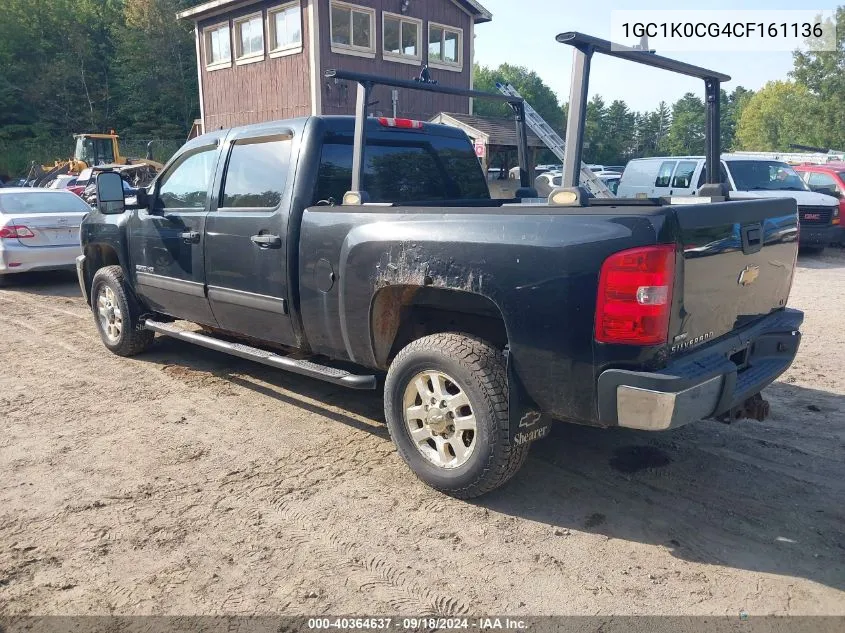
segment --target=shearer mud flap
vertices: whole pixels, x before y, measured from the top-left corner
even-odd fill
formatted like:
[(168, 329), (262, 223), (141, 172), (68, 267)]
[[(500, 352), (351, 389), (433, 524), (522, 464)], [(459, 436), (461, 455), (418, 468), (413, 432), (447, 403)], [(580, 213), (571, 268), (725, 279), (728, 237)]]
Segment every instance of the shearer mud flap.
[(510, 436), (513, 443), (519, 446), (533, 442), (549, 435), (553, 420), (541, 413), (533, 402), (527, 395), (517, 374), (509, 350), (505, 349), (509, 394), (509, 412)]

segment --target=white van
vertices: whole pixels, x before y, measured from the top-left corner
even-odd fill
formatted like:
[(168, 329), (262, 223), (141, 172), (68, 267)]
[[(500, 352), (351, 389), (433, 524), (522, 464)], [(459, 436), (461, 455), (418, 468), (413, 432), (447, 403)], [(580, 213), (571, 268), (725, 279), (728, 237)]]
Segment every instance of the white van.
[[(838, 198), (811, 191), (790, 165), (780, 161), (733, 154), (724, 154), (721, 158), (721, 181), (727, 183), (730, 190), (730, 198), (735, 199), (793, 197), (798, 204), (801, 227), (800, 240), (802, 245), (823, 248), (829, 241), (830, 226), (838, 215)], [(706, 181), (705, 158), (698, 156), (682, 156), (678, 157), (661, 157), (630, 160), (625, 169), (617, 190), (617, 198), (658, 198), (670, 196), (694, 196)]]
[[(700, 156), (636, 158), (628, 163), (623, 173), (618, 189), (617, 197), (632, 198), (640, 197), (657, 198), (668, 196), (694, 196), (706, 179), (705, 158)], [(791, 192), (787, 197), (795, 197), (800, 203), (820, 205), (833, 203), (829, 196), (812, 193), (791, 166), (784, 162), (724, 153), (721, 158), (721, 180), (729, 185), (732, 198), (750, 197), (736, 194), (753, 193), (752, 197), (783, 197), (784, 192)]]

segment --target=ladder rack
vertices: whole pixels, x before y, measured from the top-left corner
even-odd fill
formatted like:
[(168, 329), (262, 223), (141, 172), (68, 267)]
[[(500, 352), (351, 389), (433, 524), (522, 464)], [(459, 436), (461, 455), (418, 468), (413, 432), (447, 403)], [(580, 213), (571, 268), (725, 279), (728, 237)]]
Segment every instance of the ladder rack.
[[(565, 142), (543, 118), (523, 98), (526, 123), (530, 128), (557, 157), (563, 164), (564, 158)], [(594, 173), (586, 164), (581, 163), (581, 184), (595, 196), (601, 198), (613, 198), (614, 196), (601, 179), (597, 177)], [(518, 91), (509, 84), (496, 83), (497, 87), (504, 95), (518, 98), (522, 98)]]

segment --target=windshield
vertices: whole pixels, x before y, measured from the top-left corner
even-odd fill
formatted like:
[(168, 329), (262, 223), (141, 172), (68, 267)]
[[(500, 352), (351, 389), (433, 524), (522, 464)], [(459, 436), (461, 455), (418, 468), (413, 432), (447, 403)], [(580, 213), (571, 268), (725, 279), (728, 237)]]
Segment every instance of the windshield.
[(76, 145), (75, 158), (84, 162), (88, 165), (97, 165), (114, 163), (115, 158), (113, 148), (112, 139), (108, 138), (92, 138), (81, 136), (77, 138)]
[(76, 147), (74, 157), (78, 160), (84, 161), (85, 163), (90, 164), (93, 162), (94, 154), (94, 148), (91, 140), (83, 137), (78, 137), (76, 140)]
[(8, 193), (0, 193), (0, 212), (9, 213), (31, 214), (36, 213), (88, 213), (90, 209), (81, 198), (69, 192), (59, 192), (53, 193), (45, 191), (44, 192)]
[(789, 164), (776, 161), (758, 161), (752, 160), (732, 161), (728, 160), (726, 163), (738, 191), (768, 190), (773, 191), (807, 191), (808, 187)]

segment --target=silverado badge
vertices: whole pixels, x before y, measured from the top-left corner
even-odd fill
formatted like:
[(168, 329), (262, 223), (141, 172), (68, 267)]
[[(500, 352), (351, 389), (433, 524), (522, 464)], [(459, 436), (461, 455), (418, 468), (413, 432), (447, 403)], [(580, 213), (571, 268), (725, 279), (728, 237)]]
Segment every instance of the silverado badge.
[(754, 265), (750, 265), (741, 271), (738, 280), (738, 284), (742, 286), (748, 286), (755, 282), (759, 275), (760, 271), (759, 266)]

